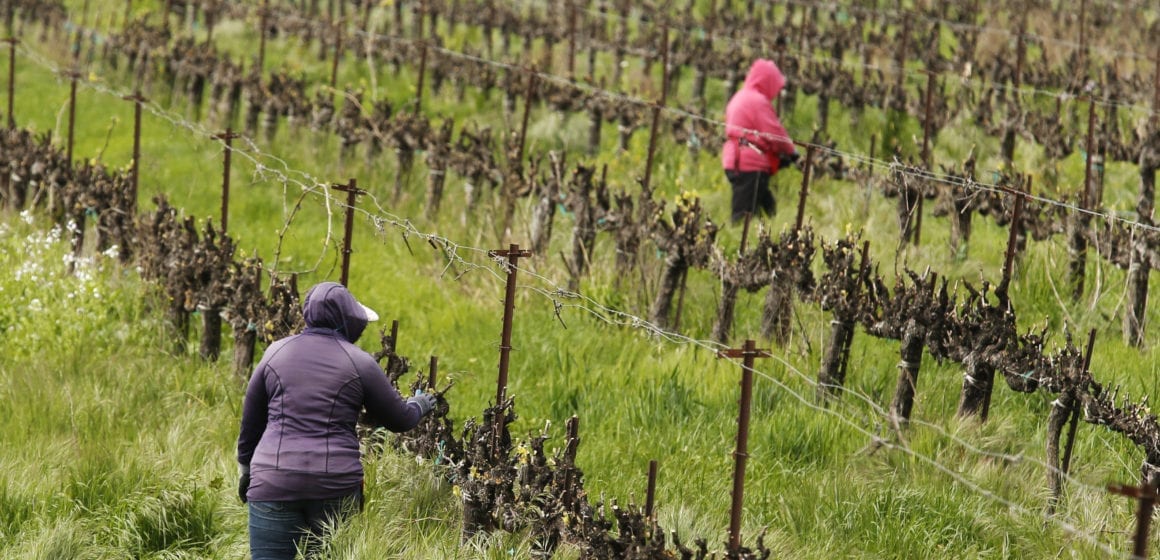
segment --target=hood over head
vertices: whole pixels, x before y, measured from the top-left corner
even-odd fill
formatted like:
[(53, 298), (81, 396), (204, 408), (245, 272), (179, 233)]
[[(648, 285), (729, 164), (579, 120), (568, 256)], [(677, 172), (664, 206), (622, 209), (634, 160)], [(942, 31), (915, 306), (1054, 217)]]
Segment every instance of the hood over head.
[(786, 78), (774, 62), (767, 59), (758, 59), (753, 62), (747, 74), (744, 87), (753, 89), (772, 100), (779, 94), (786, 84)]
[(312, 287), (306, 294), (303, 307), (303, 316), (307, 327), (330, 329), (336, 330), (352, 343), (358, 340), (369, 322), (378, 320), (378, 315), (374, 311), (358, 302), (344, 285), (333, 282), (323, 282)]

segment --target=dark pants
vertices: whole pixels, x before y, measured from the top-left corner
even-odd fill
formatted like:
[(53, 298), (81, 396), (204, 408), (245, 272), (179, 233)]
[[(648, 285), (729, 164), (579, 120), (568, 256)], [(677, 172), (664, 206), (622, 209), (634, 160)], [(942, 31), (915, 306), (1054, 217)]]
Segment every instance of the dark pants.
[(773, 215), (777, 209), (774, 197), (769, 187), (771, 176), (768, 172), (756, 171), (742, 172), (726, 170), (726, 175), (732, 186), (732, 194), (731, 217), (734, 223), (743, 220), (746, 214), (756, 215), (760, 209), (763, 214)]
[(361, 509), (362, 495), (358, 493), (346, 497), (322, 500), (276, 501), (248, 501), (249, 517), (250, 547), (252, 560), (293, 560), (301, 547), (306, 557), (311, 558), (318, 552), (327, 527), (343, 521)]

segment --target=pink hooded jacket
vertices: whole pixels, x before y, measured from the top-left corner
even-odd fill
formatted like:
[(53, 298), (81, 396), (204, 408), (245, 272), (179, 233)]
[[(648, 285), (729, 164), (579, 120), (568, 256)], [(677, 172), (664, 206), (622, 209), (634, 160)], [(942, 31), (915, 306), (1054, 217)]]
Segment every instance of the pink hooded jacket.
[(790, 154), (795, 152), (794, 144), (779, 119), (771, 103), (784, 87), (787, 80), (773, 61), (758, 58), (751, 66), (742, 89), (735, 93), (727, 105), (725, 113), (726, 137), (722, 150), (722, 164), (726, 171), (774, 171), (771, 161), (776, 161), (778, 154)]

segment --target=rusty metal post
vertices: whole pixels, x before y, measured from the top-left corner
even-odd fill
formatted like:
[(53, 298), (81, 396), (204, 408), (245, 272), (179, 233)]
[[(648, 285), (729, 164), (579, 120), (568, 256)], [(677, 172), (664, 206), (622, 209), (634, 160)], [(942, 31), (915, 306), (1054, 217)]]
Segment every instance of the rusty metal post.
[(16, 46), (19, 42), (18, 38), (12, 37), (3, 40), (9, 44), (9, 66), (8, 81), (7, 118), (8, 128), (12, 129), (16, 128), (14, 116), (15, 73), (16, 51)]
[(74, 69), (67, 74), (70, 79), (69, 121), (68, 128), (66, 154), (67, 160), (71, 166), (73, 159), (74, 135), (75, 125), (76, 103), (77, 80), (80, 76), (80, 73)]
[(497, 250), (489, 251), (489, 256), (493, 258), (506, 258), (507, 279), (506, 283), (500, 351), (499, 372), (497, 383), (496, 406), (501, 406), (506, 395), (511, 346), (511, 339), (518, 261), (519, 257), (529, 257), (533, 254), (527, 250), (520, 250), (518, 244), (510, 244), (509, 250)]
[(658, 462), (654, 459), (649, 462), (648, 478), (646, 495), (645, 514), (650, 520), (654, 518), (655, 493), (657, 476)]
[(125, 100), (133, 101), (135, 106), (134, 117), (134, 131), (133, 154), (131, 173), (131, 192), (129, 198), (130, 206), (129, 210), (132, 217), (136, 214), (137, 202), (139, 187), (140, 147), (141, 117), (142, 119), (142, 104), (148, 100), (141, 95), (139, 88), (133, 94), (135, 95), (122, 97)]
[(804, 218), (805, 204), (811, 180), (811, 175), (813, 160), (813, 156), (815, 148), (813, 144), (807, 145), (805, 164), (802, 170), (803, 175), (798, 204), (797, 213), (795, 224), (795, 231), (800, 231), (804, 223)]
[(343, 22), (340, 20), (335, 26), (335, 39), (336, 43), (330, 81), (330, 87), (333, 89), (337, 87), (337, 76), (340, 59), (342, 55), (343, 45)]
[(221, 205), (221, 230), (224, 235), (228, 230), (229, 198), (232, 148), (232, 139), (240, 137), (231, 128), (227, 127), (226, 132), (212, 136), (214, 138), (224, 141), (223, 168), (222, 198)]
[[(1075, 399), (1070, 420), (1069, 430), (1061, 463), (1061, 470), (1065, 476), (1069, 473), (1072, 452), (1078, 429), (1080, 409), (1079, 399)], [(1092, 329), (1089, 334), (1089, 338), (1083, 361), (1083, 373), (1086, 374), (1089, 372), (1096, 334), (1096, 330)]]
[(340, 283), (348, 286), (350, 260), (353, 229), (353, 223), (356, 200), (357, 196), (367, 192), (357, 188), (357, 183), (355, 178), (351, 178), (347, 185), (337, 184), (333, 186), (334, 189), (347, 193), (347, 201), (345, 215), (344, 237), (343, 246), (341, 276)]
[(427, 388), (432, 391), (435, 389), (437, 380), (438, 362), (437, 356), (430, 356)]
[(668, 74), (668, 62), (669, 58), (668, 45), (669, 30), (667, 24), (663, 27), (662, 36), (662, 87), (660, 100), (654, 105), (649, 143), (648, 147), (644, 177), (642, 182), (643, 190), (648, 193), (651, 185), (651, 177), (657, 142), (659, 123), (662, 110), (667, 102)]
[(530, 119), (530, 113), (532, 109), (532, 104), (536, 89), (537, 79), (537, 72), (534, 67), (529, 72), (527, 87), (525, 93), (525, 104), (519, 137), (519, 141), (516, 161), (518, 165), (522, 162), (526, 146), (527, 131)]
[(1147, 558), (1147, 547), (1153, 510), (1158, 497), (1157, 488), (1153, 486), (1146, 484), (1141, 487), (1137, 487), (1118, 484), (1112, 484), (1107, 487), (1109, 492), (1138, 499), (1137, 518), (1137, 530), (1134, 537), (1134, 546), (1132, 556), (1132, 560), (1143, 560)]
[(750, 339), (745, 341), (743, 348), (721, 350), (717, 352), (717, 357), (742, 358), (743, 360), (736, 449), (733, 455), (735, 459), (729, 535), (729, 551), (734, 554), (740, 550), (741, 539), (740, 535), (746, 462), (748, 454), (749, 423), (751, 408), (753, 373), (753, 365), (755, 357), (771, 357), (769, 351), (756, 349), (754, 340)]

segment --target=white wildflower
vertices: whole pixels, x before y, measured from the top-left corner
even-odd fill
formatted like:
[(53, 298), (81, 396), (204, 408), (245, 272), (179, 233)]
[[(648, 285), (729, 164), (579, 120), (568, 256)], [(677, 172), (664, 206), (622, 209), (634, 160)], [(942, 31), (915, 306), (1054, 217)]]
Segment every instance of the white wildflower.
[(28, 225), (33, 224), (34, 220), (33, 216), (31, 211), (26, 209), (20, 213), (20, 217), (23, 222)]

